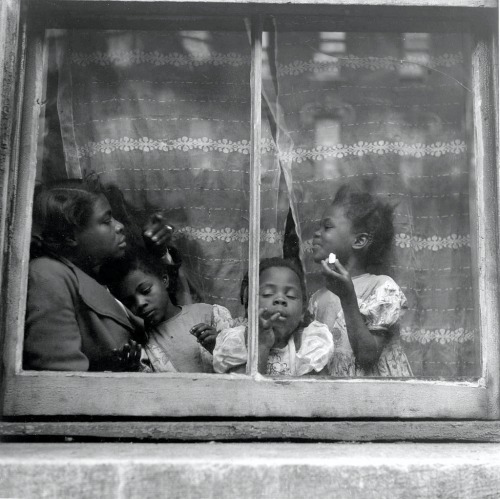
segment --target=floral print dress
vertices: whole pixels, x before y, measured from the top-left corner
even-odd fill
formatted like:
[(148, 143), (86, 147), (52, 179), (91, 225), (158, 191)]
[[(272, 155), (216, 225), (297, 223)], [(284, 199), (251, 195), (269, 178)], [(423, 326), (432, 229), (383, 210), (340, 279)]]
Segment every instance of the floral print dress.
[(399, 332), (399, 320), (406, 306), (406, 298), (398, 285), (389, 276), (381, 275), (375, 275), (366, 273), (353, 278), (353, 283), (358, 300), (359, 309), (369, 330), (374, 334), (385, 336), (387, 342), (376, 364), (367, 369), (357, 364), (348, 336), (344, 315), (339, 298), (324, 287), (312, 294), (309, 304), (309, 309), (315, 319), (327, 325), (333, 337), (335, 349), (328, 367), (330, 375), (336, 377), (357, 377), (370, 376), (393, 377), (407, 377), (412, 376), (411, 367), (402, 347)]

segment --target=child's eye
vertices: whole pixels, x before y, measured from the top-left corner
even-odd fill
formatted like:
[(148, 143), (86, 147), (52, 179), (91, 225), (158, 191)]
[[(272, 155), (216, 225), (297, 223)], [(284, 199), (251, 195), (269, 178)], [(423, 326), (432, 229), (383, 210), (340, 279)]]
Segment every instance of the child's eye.
[(149, 293), (151, 290), (151, 286), (147, 286), (149, 287), (144, 287), (139, 289), (139, 290), (141, 293), (142, 294), (149, 294)]

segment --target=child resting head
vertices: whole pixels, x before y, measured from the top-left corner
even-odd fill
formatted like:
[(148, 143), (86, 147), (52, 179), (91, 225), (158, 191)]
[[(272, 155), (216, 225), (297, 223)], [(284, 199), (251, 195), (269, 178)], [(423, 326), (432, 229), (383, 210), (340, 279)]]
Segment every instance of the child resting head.
[[(158, 372), (213, 372), (211, 355), (218, 332), (216, 322), (219, 317), (230, 317), (229, 311), (221, 307), (204, 303), (189, 304), (181, 307), (173, 304), (167, 291), (168, 280), (164, 266), (159, 258), (138, 248), (123, 259), (107, 269), (107, 279), (111, 292), (127, 307), (135, 314), (144, 320), (147, 339), (144, 348), (150, 369), (143, 369)], [(204, 325), (203, 334), (193, 336), (192, 329)]]
[(136, 248), (128, 252), (126, 257), (106, 269), (105, 275), (111, 291), (120, 301), (136, 315), (144, 320), (146, 328), (150, 328), (173, 317), (180, 311), (180, 307), (173, 305), (167, 292), (168, 280), (165, 267), (160, 258), (140, 248)]
[[(269, 258), (261, 261), (259, 268), (259, 370), (262, 374), (295, 376), (306, 374), (312, 371), (321, 372), (333, 353), (333, 342), (330, 334), (325, 326), (317, 322), (311, 322), (306, 308), (307, 300), (305, 284), (301, 268), (293, 261), (280, 258)], [(217, 372), (244, 371), (247, 358), (247, 324), (222, 331), (217, 339), (214, 351), (214, 368)], [(242, 296), (246, 295), (243, 289)]]

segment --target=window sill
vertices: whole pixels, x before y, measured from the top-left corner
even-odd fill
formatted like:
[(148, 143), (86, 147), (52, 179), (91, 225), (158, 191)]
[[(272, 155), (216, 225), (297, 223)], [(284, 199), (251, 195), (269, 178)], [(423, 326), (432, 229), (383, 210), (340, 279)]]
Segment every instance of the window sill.
[(329, 497), (334, 492), (336, 497), (407, 497), (409, 489), (417, 497), (474, 497), (480, 490), (482, 496), (495, 496), (500, 487), (500, 444), (414, 444), (410, 443), (372, 444), (223, 443), (161, 444), (156, 445), (121, 443), (92, 444), (74, 443), (7, 443), (2, 445), (0, 460), (0, 497), (39, 497), (41, 492), (48, 497), (158, 497), (158, 491), (167, 491), (170, 497), (289, 497)]

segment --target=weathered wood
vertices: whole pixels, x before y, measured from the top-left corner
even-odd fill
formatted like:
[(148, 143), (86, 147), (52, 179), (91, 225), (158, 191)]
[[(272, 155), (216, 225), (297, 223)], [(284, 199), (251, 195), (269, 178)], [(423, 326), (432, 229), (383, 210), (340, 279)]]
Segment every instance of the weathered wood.
[(173, 441), (261, 441), (270, 440), (315, 441), (378, 441), (393, 442), (397, 441), (484, 442), (500, 442), (500, 422), (470, 421), (461, 422), (457, 421), (441, 422), (355, 421), (245, 421), (232, 420), (228, 421), (133, 421), (29, 422), (0, 422), (0, 436), (32, 437), (55, 436), (74, 438), (88, 437), (108, 439), (160, 440)]
[(164, 3), (171, 4), (181, 3), (190, 4), (218, 4), (222, 11), (226, 5), (240, 5), (253, 4), (261, 6), (272, 5), (307, 5), (308, 7), (319, 6), (361, 6), (371, 6), (402, 7), (459, 7), (472, 9), (473, 8), (494, 8), (498, 6), (497, 0), (222, 0), (122, 0), (50, 0), (53, 5), (65, 5), (100, 4), (137, 4), (144, 8), (144, 6)]
[(4, 374), (7, 379), (21, 368), (24, 327), (25, 305), (27, 290), (27, 275), (29, 259), (29, 249), (34, 185), (35, 181), (39, 118), (43, 85), (43, 31), (28, 33), (26, 61), (26, 76), (22, 93), (20, 93), (17, 109), (21, 114), (20, 129), (15, 131), (18, 138), (18, 166), (15, 185), (11, 186), (13, 201), (7, 224), (13, 229), (8, 239), (8, 258), (6, 262), (6, 268), (4, 288), (5, 294), (4, 304), (6, 311), (3, 326), (6, 336), (4, 343)]
[(248, 329), (248, 351), (247, 374), (254, 375), (258, 373), (258, 326), (259, 294), (258, 289), (259, 279), (260, 243), (260, 232), (261, 204), (260, 199), (261, 177), (261, 119), (262, 65), (262, 19), (258, 16), (249, 20), (251, 37), (251, 48), (252, 52), (250, 81), (251, 101), (251, 109), (250, 122), (251, 126), (250, 173), (250, 191), (249, 224), (250, 237), (249, 244), (249, 263), (248, 314), (249, 318)]
[[(12, 171), (16, 156), (15, 139), (14, 131), (16, 127), (18, 115), (16, 101), (16, 93), (19, 89), (18, 83), (20, 63), (19, 64), (18, 42), (20, 35), (20, 21), (21, 15), (20, 0), (5, 0), (0, 3), (0, 289), (4, 291), (4, 256), (6, 252), (6, 243), (9, 237), (7, 220), (12, 200), (11, 186), (15, 178)], [(0, 327), (0, 351), (4, 351), (3, 347), (5, 339), (5, 328)], [(3, 299), (0, 305), (0, 324), (2, 324), (6, 313)], [(0, 380), (3, 380), (4, 370), (3, 363), (0, 358)], [(0, 413), (2, 409), (1, 390), (0, 390)]]
[(487, 417), (487, 390), (476, 383), (426, 382), (415, 380), (383, 380), (377, 379), (336, 380), (294, 379), (278, 380), (257, 376), (253, 378), (244, 375), (109, 373), (72, 373), (27, 372), (6, 377), (4, 414), (9, 416), (28, 415), (75, 415), (169, 417), (263, 417), (346, 418), (394, 418), (483, 419)]
[(489, 399), (488, 410), (492, 417), (498, 418), (500, 414), (499, 390), (500, 372), (499, 362), (500, 350), (499, 342), (500, 330), (500, 316), (498, 308), (499, 285), (498, 280), (498, 215), (497, 204), (499, 189), (497, 183), (497, 165), (495, 143), (496, 117), (492, 87), (493, 77), (492, 70), (491, 33), (477, 31), (474, 35), (472, 58), (472, 78), (474, 142), (475, 159), (471, 179), (471, 190), (476, 192), (475, 203), (471, 203), (471, 238), (473, 242), (473, 266), (478, 285), (478, 296), (476, 302), (479, 306), (477, 317), (480, 325), (483, 375), (488, 387)]
[[(476, 19), (485, 26), (493, 22), (498, 0), (475, 1), (455, 0), (448, 2), (390, 0), (386, 2), (336, 2), (330, 1), (310, 2), (306, 0), (295, 1), (265, 1), (261, 2), (235, 1), (219, 2), (212, 0), (206, 2), (194, 1), (131, 1), (123, 3), (117, 0), (109, 2), (93, 0), (38, 0), (30, 5), (35, 14), (37, 21), (48, 27), (75, 29), (151, 29), (155, 30), (198, 29), (241, 30), (241, 16), (263, 16), (264, 30), (269, 29), (267, 23), (272, 23), (268, 16), (300, 16), (300, 22), (293, 22), (293, 30), (314, 30), (318, 19), (328, 17), (328, 31), (339, 31), (454, 32), (464, 32), (459, 23)], [(176, 19), (168, 16), (182, 16)]]

